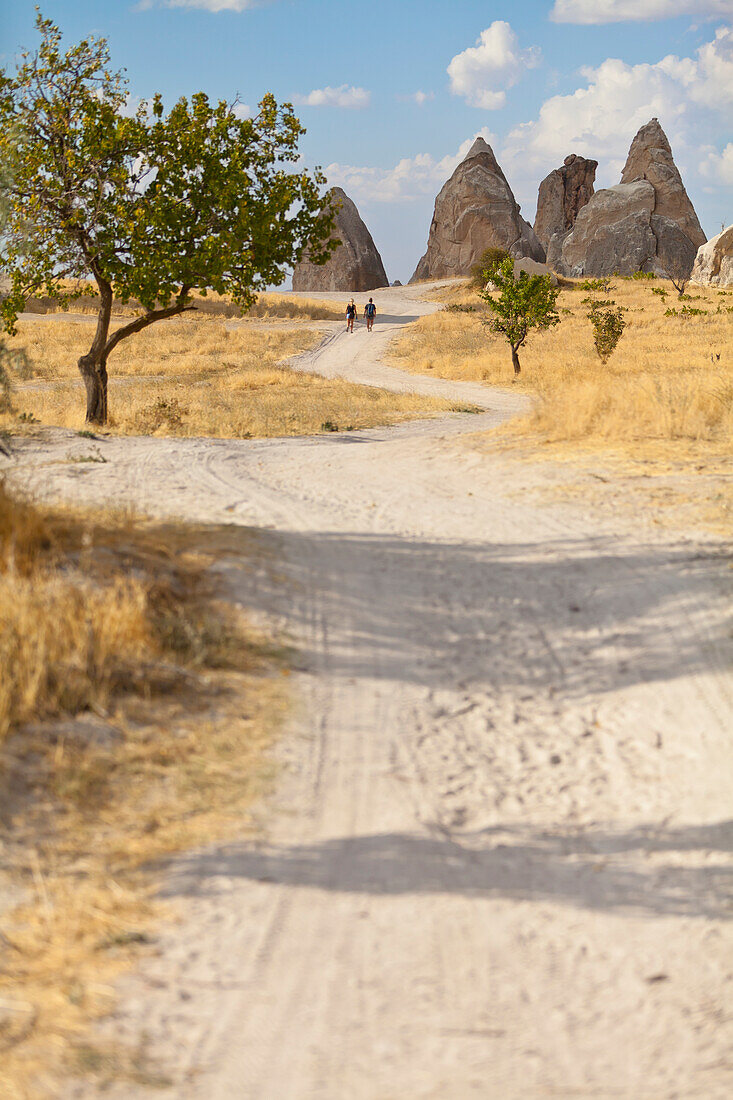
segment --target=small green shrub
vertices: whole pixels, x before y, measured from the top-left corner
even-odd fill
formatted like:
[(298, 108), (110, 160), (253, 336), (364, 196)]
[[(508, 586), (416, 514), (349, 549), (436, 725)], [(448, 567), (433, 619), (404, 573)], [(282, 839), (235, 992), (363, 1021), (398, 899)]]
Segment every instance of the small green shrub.
[(626, 324), (621, 307), (616, 306), (610, 302), (600, 302), (592, 305), (589, 309), (588, 316), (593, 330), (595, 348), (600, 359), (605, 364), (615, 349), (623, 333)]
[(484, 250), (478, 261), (471, 269), (471, 277), (472, 285), (478, 290), (483, 290), (487, 281), (485, 274), (486, 270), (497, 268), (510, 256), (505, 250), (495, 247), (491, 247)]
[(610, 286), (607, 280), (588, 280), (586, 285), (589, 290), (589, 296), (583, 299), (581, 303), (588, 306), (587, 316), (593, 331), (595, 348), (600, 359), (605, 364), (615, 349), (627, 324), (623, 315), (625, 310), (610, 299), (600, 299), (595, 296), (600, 290), (606, 292)]

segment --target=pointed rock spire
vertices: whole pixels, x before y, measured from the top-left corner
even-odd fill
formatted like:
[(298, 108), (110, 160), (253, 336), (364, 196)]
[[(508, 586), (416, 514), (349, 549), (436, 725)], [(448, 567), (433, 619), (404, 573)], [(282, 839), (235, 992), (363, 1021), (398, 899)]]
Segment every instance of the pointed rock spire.
[(654, 118), (639, 130), (632, 142), (620, 184), (596, 192), (579, 212), (572, 230), (552, 235), (548, 247), (548, 264), (561, 274), (576, 276), (603, 276), (615, 273), (627, 275), (643, 270), (662, 274), (689, 277), (699, 247), (706, 239), (676, 167), (668, 140), (658, 120)]
[(697, 249), (706, 241), (694, 208), (686, 192), (679, 172), (674, 161), (670, 144), (657, 118), (653, 118), (639, 130), (632, 142), (620, 183), (629, 183), (641, 179), (648, 180), (654, 188), (656, 197), (654, 213), (658, 216), (668, 218), (674, 221)]
[(468, 160), (473, 157), (482, 153), (489, 152), (493, 157), (493, 152), (490, 145), (485, 140), (482, 136), (477, 136), (474, 142), (465, 157), (464, 161)]
[(329, 192), (329, 200), (335, 208), (334, 232), (331, 239), (339, 239), (341, 243), (324, 266), (312, 265), (305, 256), (294, 270), (292, 280), (293, 291), (319, 291), (362, 292), (389, 285), (382, 260), (371, 235), (361, 217), (355, 204), (340, 187), (333, 187)]
[(475, 140), (468, 153), (438, 194), (430, 229), (427, 249), (410, 281), (466, 275), (488, 247), (502, 248), (516, 258), (528, 257), (541, 262), (545, 259), (544, 250), (528, 223), (520, 216), (520, 209), (490, 146), (482, 137)]

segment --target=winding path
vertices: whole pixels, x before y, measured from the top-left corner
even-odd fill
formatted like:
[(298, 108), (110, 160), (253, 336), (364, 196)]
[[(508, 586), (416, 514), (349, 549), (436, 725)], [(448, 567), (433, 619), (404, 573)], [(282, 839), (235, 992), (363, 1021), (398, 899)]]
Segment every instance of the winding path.
[[(521, 1100), (539, 1097), (727, 1100), (733, 1093), (733, 1017), (731, 656), (720, 548), (710, 540), (664, 535), (636, 515), (603, 520), (579, 503), (552, 501), (553, 468), (471, 450), (459, 435), (498, 423), (522, 406), (512, 394), (403, 374), (381, 361), (387, 341), (408, 320), (432, 307), (405, 289), (376, 295), (383, 321), (373, 334), (336, 332), (302, 360), (303, 367), (378, 385), (441, 394), (482, 406), (486, 411), (328, 437), (256, 441), (113, 439), (101, 443), (108, 464), (49, 467), (47, 450), (30, 443), (19, 458), (22, 477), (48, 494), (133, 502), (151, 513), (261, 528), (285, 578), (247, 572), (233, 559), (224, 569), (234, 597), (272, 617), (293, 635), (299, 650), (299, 713), (280, 749), (284, 770), (275, 797), (263, 811), (262, 841), (219, 846), (178, 861), (165, 890), (180, 903), (181, 922), (163, 932), (159, 951), (126, 986), (113, 1033), (135, 1042), (144, 1030), (152, 1052), (176, 1077), (173, 1095), (182, 1100)], [(128, 1083), (104, 1096), (148, 1096)], [(57, 450), (89, 445), (63, 434)]]

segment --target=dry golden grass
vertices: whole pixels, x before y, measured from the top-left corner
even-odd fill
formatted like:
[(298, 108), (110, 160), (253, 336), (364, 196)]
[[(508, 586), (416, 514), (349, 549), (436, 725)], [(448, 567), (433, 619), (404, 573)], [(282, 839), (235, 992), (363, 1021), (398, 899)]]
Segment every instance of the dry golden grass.
[[(269, 783), (268, 747), (289, 706), (281, 660), (215, 595), (206, 566), (221, 552), (250, 557), (261, 552), (248, 533), (180, 530), (66, 514), (51, 515), (14, 499), (0, 488), (0, 631), (3, 675), (0, 684), (0, 812), (3, 894), (21, 887), (20, 904), (2, 913), (0, 945), (0, 1054), (3, 1064), (3, 1097), (12, 1100), (55, 1094), (63, 1072), (99, 1072), (152, 1083), (156, 1073), (132, 1052), (99, 1052), (88, 1041), (89, 1022), (113, 1006), (112, 980), (144, 950), (161, 907), (153, 898), (152, 861), (248, 825), (247, 808)], [(192, 543), (205, 548), (194, 557), (184, 548)]]
[[(263, 319), (315, 320), (342, 319), (345, 307), (336, 301), (312, 299), (276, 292), (266, 292), (259, 295), (256, 302), (244, 315), (244, 319)], [(66, 312), (95, 316), (99, 307), (99, 299), (97, 294), (86, 294), (68, 303), (68, 310), (62, 309), (58, 301), (48, 297), (30, 299), (26, 307), (27, 312), (41, 314), (62, 314)], [(205, 298), (196, 293), (195, 300), (199, 316), (215, 318), (241, 318), (242, 314), (238, 306), (232, 303), (230, 298), (209, 292)], [(114, 302), (113, 312), (115, 316), (129, 318), (144, 313), (140, 303), (134, 300), (129, 303)]]
[[(597, 359), (580, 289), (563, 289), (558, 300), (562, 323), (546, 333), (532, 334), (521, 354), (523, 372), (517, 388), (540, 397), (532, 413), (507, 429), (512, 433), (525, 435), (529, 432), (546, 441), (604, 444), (627, 449), (655, 440), (704, 442), (708, 449), (726, 451), (733, 442), (733, 293), (690, 287), (692, 301), (679, 303), (673, 290), (664, 300), (652, 290), (670, 288), (664, 280), (642, 281), (615, 279), (610, 296), (626, 309), (627, 327), (615, 352), (605, 366)], [(444, 291), (453, 306), (475, 306), (475, 313), (448, 309), (419, 320), (394, 348), (394, 360), (401, 368), (455, 379), (480, 380), (495, 385), (513, 385), (510, 355), (506, 341), (490, 333), (481, 321), (486, 315), (484, 304), (466, 282)], [(665, 316), (665, 309), (685, 306), (707, 310), (706, 316)]]
[[(228, 329), (224, 322), (191, 318), (161, 323), (121, 343), (110, 361), (110, 429), (116, 433), (237, 438), (315, 434), (327, 424), (340, 428), (365, 428), (397, 422), (412, 416), (446, 410), (451, 404), (437, 399), (387, 391), (294, 371), (280, 363), (317, 345), (321, 334), (305, 330), (266, 330), (243, 327)], [(75, 428), (83, 427), (85, 403), (75, 361), (91, 340), (90, 326), (80, 321), (22, 321), (11, 345), (26, 348), (38, 380), (16, 386), (13, 402), (19, 415), (49, 424)], [(18, 422), (7, 416), (4, 422), (9, 427)]]

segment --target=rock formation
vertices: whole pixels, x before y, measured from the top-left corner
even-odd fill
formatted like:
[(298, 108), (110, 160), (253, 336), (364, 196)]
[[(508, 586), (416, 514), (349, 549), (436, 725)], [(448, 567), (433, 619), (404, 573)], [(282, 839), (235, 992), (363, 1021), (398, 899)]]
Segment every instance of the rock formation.
[(545, 252), (531, 227), (520, 215), (520, 208), (490, 146), (481, 138), (477, 138), (466, 157), (443, 187), (437, 197), (426, 251), (410, 281), (467, 275), (485, 250), (490, 247), (502, 248), (516, 258), (528, 256), (538, 261), (545, 261)]
[(573, 227), (580, 209), (586, 205), (594, 193), (594, 181), (598, 162), (572, 154), (565, 158), (563, 166), (552, 171), (542, 182), (539, 187), (537, 211), (534, 226), (534, 232), (546, 250), (553, 233), (563, 233)]
[(311, 264), (305, 256), (294, 270), (292, 280), (293, 291), (321, 291), (362, 292), (389, 285), (382, 260), (369, 231), (359, 214), (357, 207), (341, 188), (335, 186), (328, 194), (335, 208), (335, 227), (331, 239), (339, 239), (341, 243), (324, 266)]
[(697, 252), (705, 237), (674, 162), (669, 143), (657, 119), (653, 119), (636, 133), (619, 185), (596, 192), (579, 212), (572, 229), (552, 235), (547, 250), (547, 263), (560, 274), (578, 276), (630, 275), (641, 269), (658, 273), (689, 276)]
[(632, 143), (621, 179), (622, 185), (640, 179), (648, 180), (654, 188), (656, 199), (654, 213), (656, 218), (665, 218), (675, 223), (689, 239), (697, 250), (706, 240), (693, 206), (686, 192), (679, 172), (675, 164), (669, 142), (658, 120), (654, 118), (639, 130)]
[(699, 248), (695, 261), (691, 277), (691, 282), (704, 286), (715, 286), (722, 287), (733, 286), (733, 224)]
[(539, 275), (549, 277), (553, 285), (557, 285), (558, 281), (557, 277), (547, 264), (540, 263), (528, 257), (522, 257), (514, 261), (514, 275), (516, 280), (522, 271), (530, 275)]

